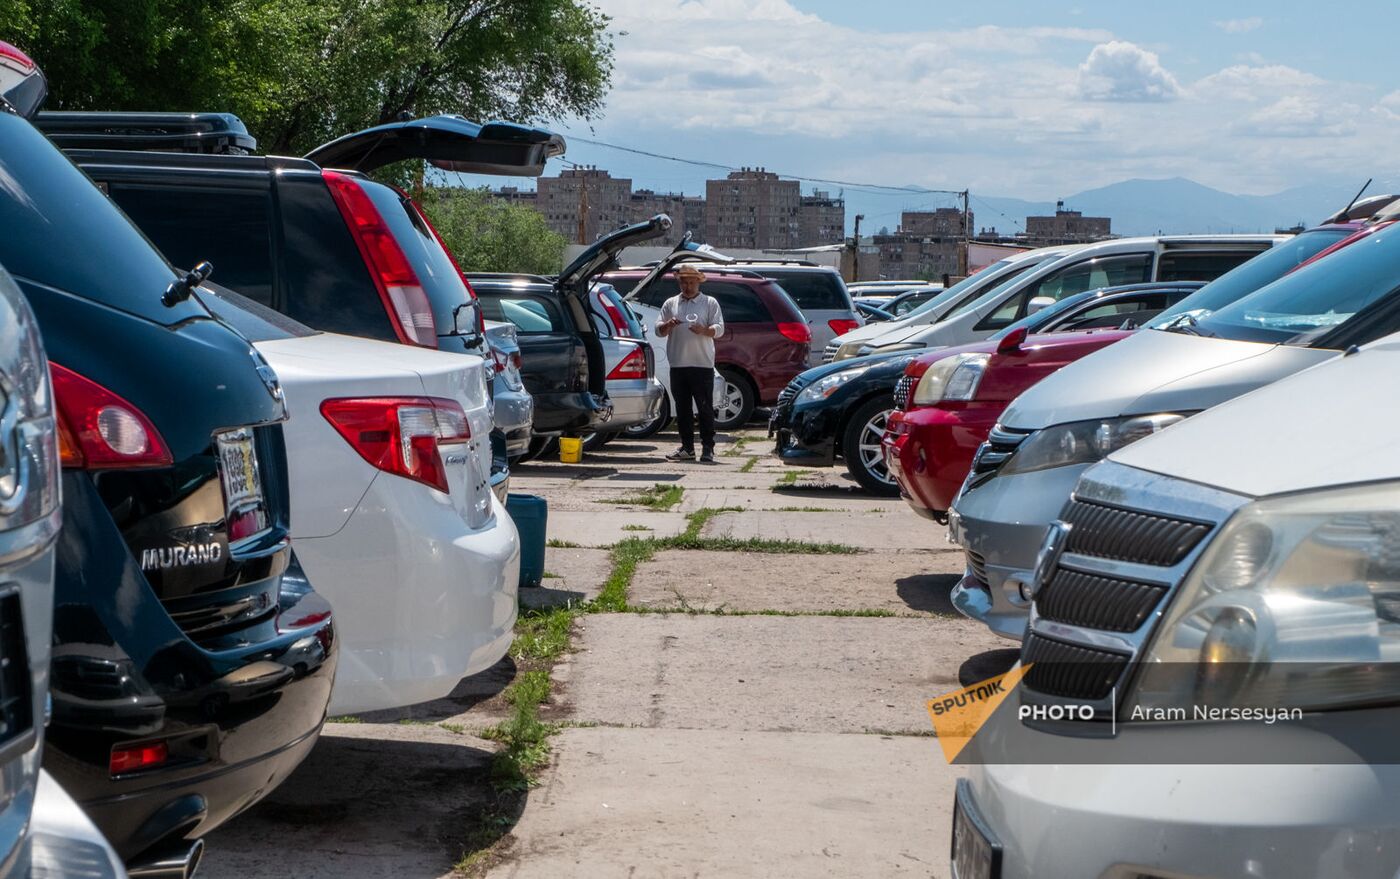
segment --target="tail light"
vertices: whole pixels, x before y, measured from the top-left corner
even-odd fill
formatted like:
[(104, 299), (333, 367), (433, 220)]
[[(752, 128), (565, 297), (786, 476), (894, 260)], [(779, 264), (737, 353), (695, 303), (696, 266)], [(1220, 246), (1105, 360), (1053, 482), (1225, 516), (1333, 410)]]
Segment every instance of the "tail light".
[(646, 379), (650, 377), (648, 373), (646, 359), (641, 347), (634, 347), (632, 351), (621, 360), (607, 375), (607, 380)]
[(811, 334), (810, 329), (807, 324), (799, 322), (788, 322), (778, 322), (777, 327), (780, 334), (792, 341), (798, 343), (810, 344), (811, 340)]
[(374, 280), (382, 301), (401, 342), (437, 349), (436, 329), (429, 300), (407, 257), (371, 199), (355, 179), (340, 172), (324, 170), (322, 174)]
[(172, 456), (153, 424), (139, 409), (113, 392), (67, 368), (50, 362), (58, 418), (60, 458), (62, 467), (102, 469), (164, 467), (173, 464)]
[(472, 438), (465, 410), (455, 401), (441, 398), (415, 397), (393, 397), (389, 398), (342, 398), (324, 400), (320, 408), (321, 413), (362, 458), (378, 469), (426, 484), (444, 493), (450, 493), (446, 473), (438, 446), (464, 443)]
[(632, 332), (628, 323), (618, 307), (606, 297), (600, 296), (599, 298), (613, 326), (616, 333), (619, 337), (630, 337)]
[(478, 303), (476, 316), (478, 332), (484, 337), (486, 331), (484, 313), (480, 306), (478, 297), (456, 259), (454, 254), (420, 205), (410, 198), (408, 200), (419, 217), (437, 241), (458, 273), (470, 297), (474, 303)]
[(156, 742), (121, 748), (113, 748), (110, 753), (109, 764), (109, 772), (112, 777), (136, 771), (155, 768), (163, 765), (169, 760), (169, 748), (165, 742)]
[(827, 322), (833, 333), (839, 336), (852, 331), (861, 327), (862, 325), (860, 321), (852, 319), (832, 319)]

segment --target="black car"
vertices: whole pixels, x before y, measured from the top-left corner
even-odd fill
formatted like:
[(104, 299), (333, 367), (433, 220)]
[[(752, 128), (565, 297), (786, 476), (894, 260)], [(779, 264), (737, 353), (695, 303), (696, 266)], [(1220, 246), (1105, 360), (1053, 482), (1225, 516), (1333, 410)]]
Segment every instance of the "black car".
[[(831, 466), (839, 456), (850, 474), (866, 491), (883, 496), (897, 496), (900, 488), (885, 466), (881, 444), (887, 418), (894, 407), (893, 392), (913, 354), (895, 353), (835, 361), (803, 372), (785, 389), (771, 415), (769, 435), (777, 438), (775, 452), (785, 463), (803, 466)], [(1067, 297), (1036, 311), (991, 337), (994, 341), (1014, 332), (1043, 333), (1138, 325), (1202, 287), (1200, 282), (1156, 282), (1097, 289)]]
[(287, 464), (281, 425), (287, 415), (276, 377), (243, 337), (213, 317), (191, 294), (201, 277), (177, 273), (102, 192), (27, 121), (0, 108), (0, 258), (34, 307), (51, 361), (62, 467), (62, 531), (58, 542), (51, 672), (52, 716), (43, 764), (80, 803), (125, 859), (137, 866), (189, 852), (193, 841), (274, 789), (312, 749), (325, 719), (338, 653), (330, 608), (301, 575), (290, 545)]
[(604, 359), (589, 293), (594, 278), (617, 267), (617, 257), (624, 249), (664, 235), (671, 228), (671, 218), (662, 214), (610, 233), (586, 249), (556, 277), (503, 273), (470, 273), (466, 277), (478, 296), (487, 319), (515, 324), (521, 350), (523, 381), (535, 402), (533, 454), (538, 454), (554, 435), (587, 433), (606, 423), (611, 415), (606, 395), (594, 392), (591, 378), (595, 362), (601, 377)]
[[(563, 139), (546, 131), (497, 121), (479, 125), (457, 116), (439, 116), (387, 124), (341, 137), (300, 158), (251, 155), (257, 143), (237, 117), (228, 114), (114, 113), (40, 113), (36, 124), (99, 184), (175, 265), (187, 268), (206, 260), (215, 265), (219, 284), (314, 329), (463, 353), (486, 355), (482, 318), (472, 291), (421, 208), (402, 191), (366, 177), (367, 172), (407, 158), (421, 158), (450, 171), (538, 176), (548, 158), (563, 154)], [(597, 338), (580, 337), (589, 358), (602, 356)], [(503, 475), (505, 436), (492, 437), (502, 461), (495, 478)], [(600, 398), (604, 391), (601, 369), (594, 391)]]

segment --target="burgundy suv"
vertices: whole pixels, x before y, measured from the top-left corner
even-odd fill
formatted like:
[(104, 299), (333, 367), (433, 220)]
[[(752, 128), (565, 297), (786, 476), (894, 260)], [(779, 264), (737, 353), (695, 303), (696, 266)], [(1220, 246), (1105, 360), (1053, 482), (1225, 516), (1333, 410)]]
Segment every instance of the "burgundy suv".
[[(789, 295), (774, 282), (753, 272), (706, 264), (697, 266), (705, 273), (702, 292), (718, 300), (725, 322), (725, 334), (716, 341), (716, 368), (726, 382), (726, 405), (717, 411), (716, 425), (722, 429), (736, 428), (747, 422), (757, 405), (774, 405), (782, 389), (806, 367), (812, 334), (806, 319)], [(649, 333), (653, 331), (662, 304), (680, 291), (673, 274), (667, 271), (642, 286), (641, 281), (656, 272), (645, 269), (626, 269), (602, 275), (599, 279), (625, 295), (630, 305), (641, 315)]]

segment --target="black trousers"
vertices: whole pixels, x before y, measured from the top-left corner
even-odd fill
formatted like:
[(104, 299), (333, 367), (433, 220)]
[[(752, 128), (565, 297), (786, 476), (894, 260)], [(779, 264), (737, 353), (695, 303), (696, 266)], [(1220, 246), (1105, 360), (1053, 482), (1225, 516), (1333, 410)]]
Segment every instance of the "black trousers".
[(715, 442), (715, 425), (713, 395), (714, 369), (707, 367), (672, 367), (670, 372), (671, 392), (676, 409), (681, 448), (694, 452), (694, 411), (698, 411), (701, 442), (703, 451), (713, 451)]

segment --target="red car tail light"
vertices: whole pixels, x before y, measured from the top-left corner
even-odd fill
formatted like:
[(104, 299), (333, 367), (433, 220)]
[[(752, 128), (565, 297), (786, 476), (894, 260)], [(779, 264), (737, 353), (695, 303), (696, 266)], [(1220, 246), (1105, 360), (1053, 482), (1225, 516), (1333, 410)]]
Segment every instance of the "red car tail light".
[(400, 341), (433, 349), (437, 347), (436, 329), (429, 300), (407, 257), (369, 196), (355, 179), (340, 172), (323, 170), (322, 175), (365, 261)]
[(811, 344), (811, 331), (806, 323), (782, 321), (777, 323), (778, 332), (793, 342)]
[(605, 297), (598, 297), (613, 326), (616, 333), (619, 337), (631, 338), (631, 330), (626, 320), (616, 305), (611, 301)]
[(0, 41), (0, 56), (9, 60), (14, 68), (24, 72), (32, 71), (35, 67), (34, 62), (23, 52), (8, 42)]
[(606, 376), (607, 380), (642, 379), (649, 378), (645, 356), (640, 347), (634, 349), (625, 357)]
[(830, 319), (828, 325), (834, 334), (839, 336), (857, 329), (862, 325), (860, 321), (852, 319)]
[(146, 468), (169, 466), (173, 461), (171, 454), (152, 422), (136, 407), (113, 392), (67, 368), (50, 362), (58, 419), (61, 465), (66, 468), (86, 469)]
[(156, 742), (121, 748), (113, 748), (110, 753), (109, 764), (109, 772), (112, 777), (136, 771), (155, 768), (164, 765), (169, 759), (168, 745), (164, 742)]
[(455, 401), (441, 398), (416, 397), (391, 397), (387, 398), (341, 398), (324, 400), (320, 408), (321, 413), (361, 457), (377, 469), (423, 483), (445, 493), (450, 491), (438, 446), (467, 442), (472, 436), (465, 410)]

